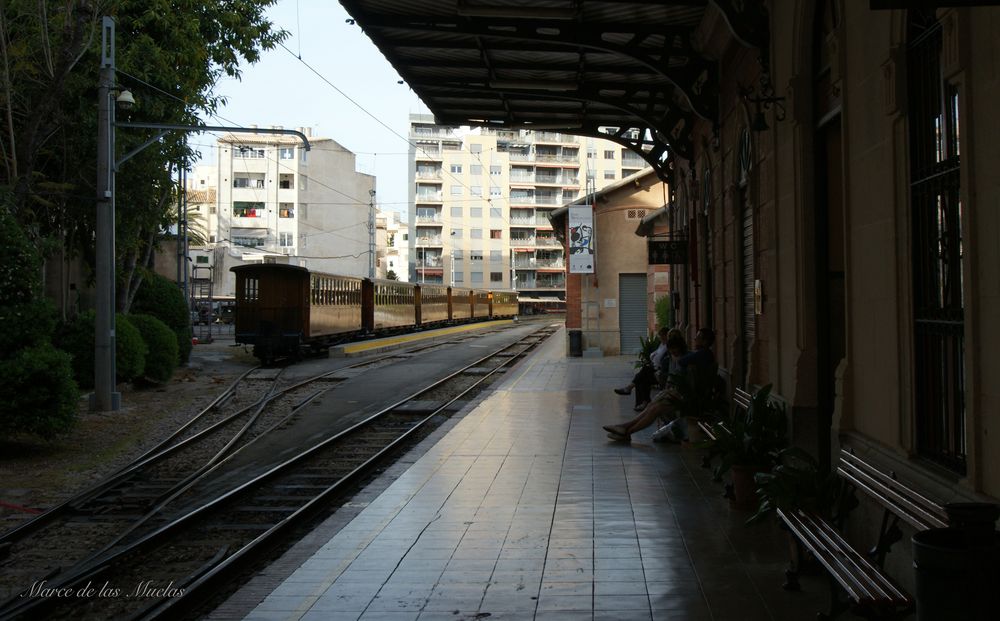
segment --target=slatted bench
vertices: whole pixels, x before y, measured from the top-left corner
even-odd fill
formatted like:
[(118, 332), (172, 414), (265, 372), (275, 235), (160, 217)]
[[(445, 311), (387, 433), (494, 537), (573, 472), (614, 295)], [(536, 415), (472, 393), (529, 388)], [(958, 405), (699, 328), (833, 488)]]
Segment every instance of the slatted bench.
[[(867, 554), (862, 553), (845, 539), (832, 524), (817, 514), (800, 510), (777, 510), (777, 514), (794, 537), (829, 573), (831, 594), (829, 614), (820, 613), (819, 619), (832, 618), (849, 609), (866, 618), (877, 619), (897, 619), (913, 611), (913, 598), (896, 584), (882, 569), (885, 557), (892, 545), (903, 537), (898, 524), (902, 520), (918, 530), (947, 526), (946, 516), (942, 507), (897, 479), (894, 473), (883, 471), (849, 451), (841, 450), (837, 473), (856, 489), (866, 494), (884, 508), (884, 514), (877, 542)], [(798, 590), (798, 558), (793, 558), (792, 565), (786, 574), (785, 589)]]
[[(732, 398), (733, 407), (740, 408), (745, 411), (748, 410), (752, 399), (752, 395), (740, 388), (735, 388)], [(716, 428), (714, 424), (706, 420), (698, 420), (697, 425), (702, 434), (710, 440), (714, 441), (717, 437), (715, 432)], [(710, 459), (707, 454), (702, 461), (702, 467), (707, 468), (711, 467)], [(720, 423), (721, 430), (727, 430), (724, 425)]]

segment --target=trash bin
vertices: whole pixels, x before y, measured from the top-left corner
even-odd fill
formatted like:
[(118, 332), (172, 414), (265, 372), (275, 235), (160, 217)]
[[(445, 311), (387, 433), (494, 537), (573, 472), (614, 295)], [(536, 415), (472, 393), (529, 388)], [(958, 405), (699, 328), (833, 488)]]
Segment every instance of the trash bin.
[(1000, 606), (1000, 592), (996, 587), (1000, 579), (1000, 536), (995, 532), (993, 525), (1000, 511), (996, 505), (981, 503), (957, 503), (945, 506), (951, 527), (928, 530), (916, 533), (912, 538), (915, 579), (915, 592), (917, 621), (982, 620), (995, 619)]
[(581, 357), (583, 352), (582, 331), (578, 329), (572, 330), (572, 329), (568, 331), (569, 335), (569, 351), (571, 357)]

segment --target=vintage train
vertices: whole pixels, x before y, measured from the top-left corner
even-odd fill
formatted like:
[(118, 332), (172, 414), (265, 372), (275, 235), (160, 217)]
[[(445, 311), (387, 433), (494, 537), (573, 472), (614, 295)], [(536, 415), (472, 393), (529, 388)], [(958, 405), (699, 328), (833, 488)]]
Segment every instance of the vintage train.
[(361, 337), (468, 321), (514, 317), (518, 311), (517, 293), (512, 291), (491, 291), (454, 287), (438, 284), (417, 284), (394, 281), (341, 276), (310, 271), (303, 267), (284, 264), (264, 263), (232, 267), (236, 277), (235, 341), (241, 344), (253, 345), (254, 355), (266, 363), (280, 357), (297, 357), (304, 353), (321, 351), (334, 344)]

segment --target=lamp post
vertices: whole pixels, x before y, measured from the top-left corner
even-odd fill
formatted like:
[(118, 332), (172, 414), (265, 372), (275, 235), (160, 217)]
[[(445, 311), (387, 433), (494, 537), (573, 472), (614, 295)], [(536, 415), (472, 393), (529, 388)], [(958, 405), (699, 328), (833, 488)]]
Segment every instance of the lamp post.
[[(198, 132), (211, 131), (254, 131), (260, 133), (294, 135), (301, 139), (307, 152), (311, 148), (307, 138), (303, 133), (294, 130), (215, 126), (199, 126), (171, 124), (116, 122), (111, 98), (115, 91), (115, 23), (113, 17), (103, 16), (102, 21), (100, 67), (98, 90), (98, 131), (95, 251), (95, 278), (96, 282), (94, 391), (90, 397), (90, 409), (94, 411), (118, 411), (121, 406), (121, 395), (115, 391), (116, 363), (116, 339), (114, 319), (115, 297), (115, 175), (118, 168), (125, 162), (158, 141), (170, 131)], [(118, 159), (115, 159), (115, 131), (117, 127), (159, 130), (156, 134)], [(130, 91), (122, 91), (115, 99), (117, 104), (128, 107), (135, 103)]]

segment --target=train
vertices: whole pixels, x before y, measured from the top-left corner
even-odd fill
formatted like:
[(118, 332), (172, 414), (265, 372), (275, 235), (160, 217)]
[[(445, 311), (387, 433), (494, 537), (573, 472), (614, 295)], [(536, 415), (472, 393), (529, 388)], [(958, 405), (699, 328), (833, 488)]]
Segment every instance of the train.
[(264, 363), (287, 357), (297, 358), (307, 353), (318, 353), (335, 344), (355, 339), (465, 322), (516, 317), (518, 310), (517, 292), (504, 290), (486, 290), (345, 276), (311, 271), (304, 267), (277, 263), (258, 263), (231, 267), (236, 279), (235, 336), (236, 343), (253, 346), (253, 354)]

